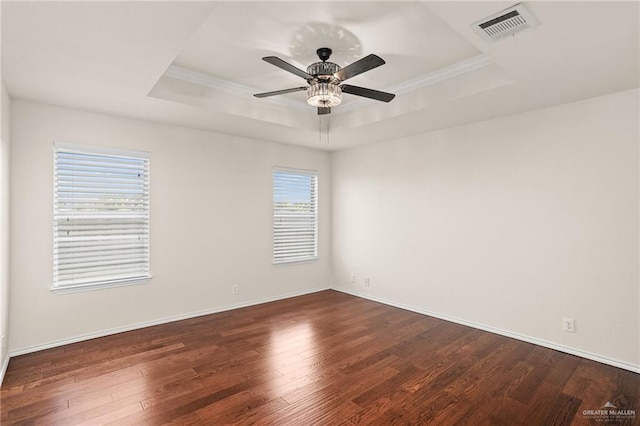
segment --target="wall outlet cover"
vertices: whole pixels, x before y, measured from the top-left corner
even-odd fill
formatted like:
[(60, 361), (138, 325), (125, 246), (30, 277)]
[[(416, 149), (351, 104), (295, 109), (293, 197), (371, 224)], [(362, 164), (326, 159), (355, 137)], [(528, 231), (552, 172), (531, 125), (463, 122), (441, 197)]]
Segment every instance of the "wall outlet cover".
[(574, 319), (570, 318), (563, 318), (563, 331), (570, 332), (572, 333), (575, 332), (575, 324)]

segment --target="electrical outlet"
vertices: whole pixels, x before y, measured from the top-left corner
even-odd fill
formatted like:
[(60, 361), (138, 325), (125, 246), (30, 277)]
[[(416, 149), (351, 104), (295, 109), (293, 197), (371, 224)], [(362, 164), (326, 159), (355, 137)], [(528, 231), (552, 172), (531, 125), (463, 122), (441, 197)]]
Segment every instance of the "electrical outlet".
[(238, 294), (239, 290), (239, 286), (237, 285), (233, 285), (232, 288), (232, 293), (234, 294)]
[(574, 319), (570, 318), (563, 318), (563, 331), (574, 333), (575, 331), (575, 324)]
[(370, 280), (369, 278), (365, 278), (364, 282), (365, 286), (365, 287), (369, 287), (370, 285)]
[(356, 279), (356, 278), (355, 274), (351, 273), (349, 277), (350, 283), (355, 283)]

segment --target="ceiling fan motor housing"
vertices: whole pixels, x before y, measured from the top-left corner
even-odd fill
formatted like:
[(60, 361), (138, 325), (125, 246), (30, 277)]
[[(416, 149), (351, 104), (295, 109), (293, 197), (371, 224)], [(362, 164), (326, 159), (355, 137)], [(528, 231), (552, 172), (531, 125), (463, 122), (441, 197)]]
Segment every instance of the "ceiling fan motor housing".
[(307, 69), (307, 73), (313, 77), (313, 80), (308, 80), (310, 86), (307, 90), (307, 102), (311, 105), (320, 108), (329, 108), (340, 104), (342, 92), (338, 85), (342, 81), (334, 75), (342, 68), (338, 65), (331, 62), (327, 62), (332, 52), (330, 48), (319, 48), (317, 53), (321, 61), (311, 64)]
[(307, 69), (307, 73), (313, 76), (320, 81), (329, 81), (336, 84), (341, 82), (333, 75), (342, 68), (338, 65), (331, 62), (317, 62), (310, 65)]

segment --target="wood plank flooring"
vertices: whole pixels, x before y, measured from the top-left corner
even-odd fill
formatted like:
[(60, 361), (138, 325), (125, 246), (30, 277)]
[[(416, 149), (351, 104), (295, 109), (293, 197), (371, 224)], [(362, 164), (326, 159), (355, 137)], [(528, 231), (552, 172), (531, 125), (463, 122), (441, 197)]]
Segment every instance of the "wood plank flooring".
[(603, 424), (583, 411), (600, 409), (609, 401), (620, 410), (637, 410), (635, 418), (628, 415), (608, 420), (627, 425), (640, 424), (640, 375), (541, 347), (332, 291), (323, 292), (133, 331), (12, 358), (0, 394), (1, 424), (66, 425), (223, 425), (350, 425), (354, 424), (399, 425), (586, 425)]

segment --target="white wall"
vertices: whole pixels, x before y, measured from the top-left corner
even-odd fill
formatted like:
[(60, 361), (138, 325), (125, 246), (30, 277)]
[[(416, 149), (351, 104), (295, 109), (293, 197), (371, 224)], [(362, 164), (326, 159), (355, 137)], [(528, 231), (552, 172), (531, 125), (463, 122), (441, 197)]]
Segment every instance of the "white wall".
[[(639, 93), (638, 89), (566, 105), (330, 154), (323, 152), (22, 101), (11, 101), (11, 278), (10, 347), (13, 354), (127, 326), (324, 288), (331, 282), (332, 258), (334, 287), (577, 353), (631, 369), (640, 368), (639, 226)], [(152, 281), (145, 285), (61, 295), (49, 292), (52, 278), (52, 141), (61, 140), (152, 152)], [(274, 267), (271, 263), (271, 167), (275, 165), (319, 170), (320, 176), (320, 261), (303, 265)], [(560, 331), (562, 317), (576, 318), (576, 334)], [(231, 285), (240, 284), (240, 294), (232, 295)], [(356, 273), (357, 283), (348, 283), (349, 273)], [(3, 120), (3, 149), (8, 138)], [(363, 285), (364, 277), (372, 279), (370, 288)]]
[[(10, 346), (12, 353), (18, 353), (75, 338), (146, 322), (327, 288), (331, 279), (330, 238), (330, 153), (218, 134), (15, 100), (11, 112), (12, 152), (12, 222), (11, 261), (12, 273)], [(52, 281), (52, 202), (53, 140), (108, 146), (151, 152), (151, 266), (153, 278), (148, 284), (68, 294), (50, 293)], [(271, 175), (273, 165), (317, 170), (319, 174), (319, 261), (304, 264), (274, 267), (271, 262), (271, 227), (272, 204)], [(232, 294), (232, 285), (239, 285), (239, 295)]]
[[(638, 89), (589, 100), (335, 153), (332, 162), (334, 284), (337, 288), (526, 339), (640, 371), (640, 351), (638, 249), (639, 187), (638, 183), (639, 93)], [(576, 334), (561, 331), (562, 317), (575, 318)], [(349, 283), (349, 273), (356, 273), (356, 284)], [(363, 286), (365, 276), (371, 279), (370, 287)]]
[(0, 384), (9, 359), (8, 345), (9, 327), (10, 248), (10, 208), (9, 204), (10, 194), (10, 99), (4, 83), (0, 83), (1, 101), (0, 158), (0, 336), (4, 336), (3, 344), (0, 350)]

